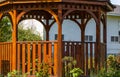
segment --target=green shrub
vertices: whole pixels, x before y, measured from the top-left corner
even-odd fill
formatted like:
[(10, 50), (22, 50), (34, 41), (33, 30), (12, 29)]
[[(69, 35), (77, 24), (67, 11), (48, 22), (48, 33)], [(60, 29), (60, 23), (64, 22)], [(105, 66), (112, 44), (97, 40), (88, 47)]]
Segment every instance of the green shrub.
[(77, 62), (74, 58), (69, 56), (65, 56), (62, 60), (64, 64), (65, 77), (78, 77), (84, 72), (79, 68), (74, 67), (76, 66)]
[(91, 73), (91, 77), (120, 77), (120, 55), (116, 56), (112, 55), (109, 55), (107, 59), (107, 72), (105, 68), (101, 68), (101, 70), (99, 70), (97, 74), (94, 72)]

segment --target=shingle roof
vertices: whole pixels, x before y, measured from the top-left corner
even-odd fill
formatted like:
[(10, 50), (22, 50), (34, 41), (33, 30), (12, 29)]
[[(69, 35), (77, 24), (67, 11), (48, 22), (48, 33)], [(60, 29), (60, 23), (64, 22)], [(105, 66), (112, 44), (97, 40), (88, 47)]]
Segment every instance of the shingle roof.
[(120, 16), (120, 5), (116, 5), (116, 9), (115, 7), (114, 11), (110, 12), (108, 12), (108, 15), (119, 16)]

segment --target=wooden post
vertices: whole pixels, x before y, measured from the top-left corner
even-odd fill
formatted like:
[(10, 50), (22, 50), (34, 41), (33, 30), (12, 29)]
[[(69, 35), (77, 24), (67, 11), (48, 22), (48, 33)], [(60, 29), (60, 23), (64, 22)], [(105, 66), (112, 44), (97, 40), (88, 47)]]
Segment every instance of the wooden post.
[(99, 70), (100, 68), (100, 15), (101, 17), (100, 8), (97, 14), (98, 22), (97, 24), (96, 22), (96, 40), (97, 48), (95, 52), (96, 52), (95, 57), (96, 55), (95, 59), (96, 57), (96, 69)]
[(16, 20), (17, 22), (16, 15), (16, 10), (13, 10), (12, 13), (12, 24), (13, 22), (12, 30), (13, 28), (12, 34), (12, 38), (13, 46), (12, 59), (12, 71), (15, 70), (16, 70), (16, 44), (17, 38), (16, 40), (17, 35), (16, 37), (17, 31), (16, 25), (17, 26)]
[(84, 25), (85, 27), (84, 23), (84, 19), (82, 19), (81, 22), (81, 47), (82, 45), (81, 50), (80, 52), (83, 54), (78, 55), (82, 57), (80, 57), (82, 61), (82, 69), (85, 73), (85, 58), (84, 54), (85, 56), (84, 51), (84, 40), (85, 34)]
[(49, 19), (46, 19), (46, 41), (49, 41)]
[[(103, 41), (105, 44), (105, 62), (107, 61), (107, 14), (105, 12), (104, 18), (104, 22), (103, 33), (103, 37), (104, 37)], [(106, 67), (107, 69), (107, 63), (105, 63), (105, 69)]]
[(58, 61), (57, 59), (58, 63), (57, 72), (57, 76), (55, 77), (62, 77), (62, 6), (59, 5), (58, 10), (58, 16), (59, 20), (58, 25), (58, 39), (57, 37), (58, 43), (58, 52), (57, 50), (58, 54), (57, 52), (58, 58), (57, 56)]

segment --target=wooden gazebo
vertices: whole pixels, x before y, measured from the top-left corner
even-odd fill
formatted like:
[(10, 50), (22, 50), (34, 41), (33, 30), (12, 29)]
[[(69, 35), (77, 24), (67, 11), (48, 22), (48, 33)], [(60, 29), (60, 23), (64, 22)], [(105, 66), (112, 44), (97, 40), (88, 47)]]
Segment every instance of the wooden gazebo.
[[(110, 3), (110, 0), (1, 0), (0, 3), (0, 18), (1, 20), (4, 16), (8, 16), (11, 20), (12, 26), (12, 42), (0, 42), (0, 73), (5, 75), (6, 74), (10, 71), (16, 70), (21, 71), (24, 73), (29, 72), (30, 72), (30, 69), (37, 69), (35, 59), (38, 59), (38, 63), (45, 62), (53, 66), (54, 67), (50, 69), (50, 74), (56, 77), (60, 77), (64, 76), (62, 70), (64, 70), (62, 66), (63, 66), (62, 59), (65, 56), (71, 56), (77, 60), (77, 67), (79, 67), (84, 71), (84, 75), (87, 76), (89, 75), (89, 70), (93, 69), (94, 67), (97, 71), (101, 67), (105, 67), (106, 55), (106, 39), (107, 34), (106, 27), (106, 13), (113, 10), (114, 6)], [(17, 26), (20, 21), (24, 20), (25, 19), (35, 19), (41, 22), (44, 26), (46, 33), (46, 40), (44, 41), (17, 41)], [(73, 21), (78, 24), (78, 25), (81, 30), (81, 41), (62, 41), (62, 22), (66, 19), (68, 19)], [(95, 21), (96, 23), (96, 42), (85, 42), (84, 40), (86, 24), (92, 17)], [(57, 23), (58, 29), (58, 37), (56, 41), (50, 41), (49, 38), (49, 32), (51, 28), (54, 23)], [(100, 22), (104, 23), (103, 24), (103, 34), (104, 40), (103, 38), (103, 43), (100, 42), (101, 38), (100, 37)], [(31, 70), (31, 74), (35, 74), (35, 70)], [(41, 21), (43, 20), (47, 21), (45, 22)], [(79, 18), (80, 22), (76, 20), (78, 20)], [(53, 22), (48, 22), (51, 21)]]

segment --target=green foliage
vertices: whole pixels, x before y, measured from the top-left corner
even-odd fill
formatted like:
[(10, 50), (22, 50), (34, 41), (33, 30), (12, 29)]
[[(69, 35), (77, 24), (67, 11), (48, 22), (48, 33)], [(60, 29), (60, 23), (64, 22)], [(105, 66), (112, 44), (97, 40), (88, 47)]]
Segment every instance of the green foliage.
[(28, 75), (26, 74), (22, 75), (22, 73), (18, 71), (14, 70), (14, 71), (8, 73), (7, 76), (8, 77), (26, 77)]
[[(0, 42), (5, 42), (12, 41), (12, 25), (9, 18), (7, 16), (3, 18), (0, 22)], [(39, 34), (34, 32), (36, 31), (32, 28), (25, 29), (24, 30), (23, 25), (18, 25), (18, 37), (17, 35), (18, 41), (37, 41), (41, 40), (41, 38)]]
[(65, 73), (65, 77), (78, 77), (84, 72), (79, 68), (74, 67), (76, 66), (77, 62), (74, 58), (73, 60), (73, 57), (65, 56), (62, 60), (65, 65), (64, 66)]
[(0, 41), (2, 42), (11, 41), (12, 33), (12, 27), (10, 21), (8, 17), (4, 17), (0, 22)]
[(101, 71), (100, 69), (96, 75), (93, 71), (91, 74), (91, 77), (120, 77), (120, 62), (119, 64), (120, 60), (120, 55), (116, 56), (112, 55), (109, 55), (107, 59), (107, 70), (104, 68), (101, 69)]
[(71, 73), (73, 77), (78, 77), (84, 72), (79, 68), (72, 68), (74, 69), (70, 70), (70, 74)]
[(22, 28), (24, 27), (19, 25), (18, 30), (18, 41), (40, 41), (41, 39), (40, 35), (35, 34), (35, 30), (31, 28), (26, 29)]
[[(48, 65), (50, 64), (42, 63), (41, 62), (40, 67), (38, 71), (36, 71), (35, 76), (38, 77), (50, 77), (49, 69), (52, 68)], [(38, 64), (38, 66), (39, 66), (39, 65)]]

